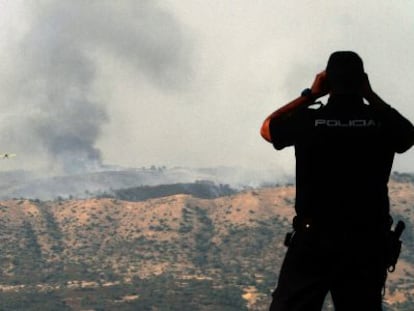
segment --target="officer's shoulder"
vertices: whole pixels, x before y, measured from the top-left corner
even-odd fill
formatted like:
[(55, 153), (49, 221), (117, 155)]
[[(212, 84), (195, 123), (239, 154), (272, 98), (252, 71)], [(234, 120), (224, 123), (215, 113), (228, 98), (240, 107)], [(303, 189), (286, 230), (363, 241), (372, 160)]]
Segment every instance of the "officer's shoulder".
[(317, 101), (310, 105), (305, 109), (307, 113), (311, 114), (320, 112), (324, 110), (325, 106), (321, 101)]

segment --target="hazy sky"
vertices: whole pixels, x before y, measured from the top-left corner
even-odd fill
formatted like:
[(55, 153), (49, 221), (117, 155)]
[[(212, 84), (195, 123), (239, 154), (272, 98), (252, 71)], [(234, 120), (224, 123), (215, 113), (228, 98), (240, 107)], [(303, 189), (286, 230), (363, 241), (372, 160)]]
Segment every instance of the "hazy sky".
[[(67, 1), (0, 1), (0, 152), (15, 152), (19, 156), (9, 161), (0, 163), (0, 170), (20, 168), (71, 172), (97, 167), (101, 163), (135, 167), (154, 165), (178, 166), (201, 166), (238, 165), (261, 168), (270, 167), (293, 172), (294, 157), (292, 148), (277, 152), (259, 136), (259, 129), (264, 118), (271, 112), (295, 97), (312, 83), (315, 74), (323, 69), (331, 52), (338, 50), (354, 50), (361, 55), (375, 91), (410, 120), (414, 121), (413, 85), (414, 74), (414, 2), (406, 0), (332, 1), (171, 0)], [(414, 171), (414, 150), (396, 157), (394, 169)]]

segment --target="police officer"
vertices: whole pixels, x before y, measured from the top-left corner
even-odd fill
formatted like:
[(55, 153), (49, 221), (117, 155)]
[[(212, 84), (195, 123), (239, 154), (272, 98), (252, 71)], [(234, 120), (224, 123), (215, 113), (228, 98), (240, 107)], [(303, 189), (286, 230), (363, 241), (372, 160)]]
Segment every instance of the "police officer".
[[(261, 136), (279, 150), (294, 145), (296, 160), (296, 197), (295, 206), (296, 216), (293, 222), (294, 234), (290, 239), (287, 253), (282, 266), (270, 309), (272, 311), (306, 311), (321, 310), (326, 295), (330, 291), (336, 311), (347, 310), (382, 311), (382, 290), (385, 284), (388, 253), (386, 241), (390, 226), (388, 190), (387, 186), (395, 153), (406, 152), (414, 143), (414, 127), (410, 122), (387, 104), (372, 90), (361, 59), (356, 53), (349, 51), (337, 51), (330, 56), (326, 69), (317, 75), (310, 89), (305, 89), (299, 97), (271, 114), (264, 122), (261, 131)], [(326, 105), (314, 105), (317, 98), (330, 94)]]

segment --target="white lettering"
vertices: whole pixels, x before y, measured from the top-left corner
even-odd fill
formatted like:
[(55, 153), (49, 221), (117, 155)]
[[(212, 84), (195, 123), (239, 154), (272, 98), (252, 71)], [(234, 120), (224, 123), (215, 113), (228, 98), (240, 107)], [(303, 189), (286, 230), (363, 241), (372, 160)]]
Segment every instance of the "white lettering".
[(326, 120), (322, 119), (316, 119), (315, 122), (315, 126), (317, 126), (326, 124)]
[(335, 127), (372, 127), (376, 126), (376, 124), (375, 120), (369, 119), (368, 120), (362, 119), (345, 120), (329, 119), (316, 119), (314, 123), (315, 128), (316, 127), (320, 126)]

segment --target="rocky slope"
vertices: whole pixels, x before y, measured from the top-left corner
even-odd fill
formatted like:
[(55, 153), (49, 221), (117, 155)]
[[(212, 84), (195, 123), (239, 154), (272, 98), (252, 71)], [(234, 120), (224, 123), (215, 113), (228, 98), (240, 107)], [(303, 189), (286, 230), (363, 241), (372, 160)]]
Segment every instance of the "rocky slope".
[[(35, 200), (8, 200), (0, 203), (0, 289), (0, 309), (11, 310), (82, 310), (266, 310), (270, 300), (270, 293), (276, 281), (279, 268), (285, 252), (283, 244), (284, 235), (290, 228), (290, 221), (293, 215), (294, 186), (284, 186), (251, 190), (215, 199), (201, 199), (186, 195), (177, 195), (138, 202), (124, 201), (112, 198), (98, 199), (43, 201)], [(414, 184), (410, 181), (403, 180), (389, 184), (394, 218), (406, 220), (407, 228), (404, 237), (403, 254), (395, 272), (389, 276), (386, 300), (387, 310), (412, 310), (414, 294)]]

